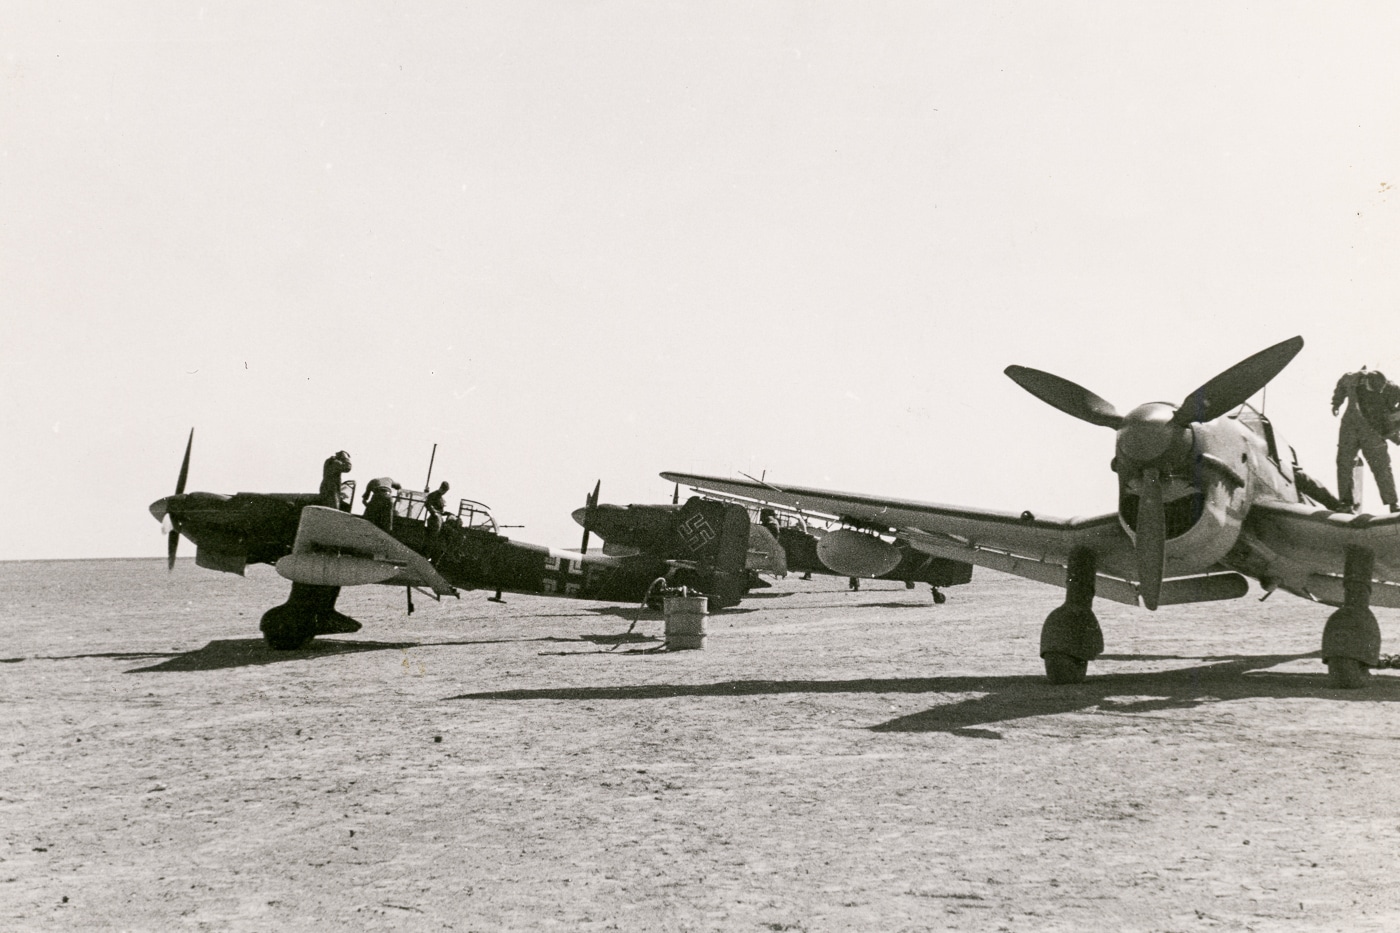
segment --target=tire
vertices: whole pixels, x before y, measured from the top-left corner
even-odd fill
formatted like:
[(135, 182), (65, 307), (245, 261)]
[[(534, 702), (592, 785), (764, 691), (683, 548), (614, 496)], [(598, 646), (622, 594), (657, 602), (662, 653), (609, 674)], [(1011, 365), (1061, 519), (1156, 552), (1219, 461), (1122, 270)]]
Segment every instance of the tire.
[(1370, 678), (1370, 668), (1364, 663), (1351, 658), (1334, 657), (1327, 659), (1327, 664), (1330, 682), (1333, 687), (1343, 689), (1359, 689), (1368, 685)]
[(1069, 685), (1082, 683), (1086, 676), (1088, 662), (1059, 652), (1048, 652), (1043, 657), (1047, 678), (1051, 684), (1060, 685)]

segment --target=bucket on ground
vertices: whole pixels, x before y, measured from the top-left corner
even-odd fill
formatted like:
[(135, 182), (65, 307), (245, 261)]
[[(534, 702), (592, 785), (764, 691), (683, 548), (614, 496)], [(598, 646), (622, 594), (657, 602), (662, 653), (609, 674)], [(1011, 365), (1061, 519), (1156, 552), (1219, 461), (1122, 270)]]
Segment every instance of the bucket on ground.
[(703, 649), (705, 640), (704, 626), (708, 603), (707, 596), (667, 596), (664, 600), (665, 634), (665, 646), (670, 650)]

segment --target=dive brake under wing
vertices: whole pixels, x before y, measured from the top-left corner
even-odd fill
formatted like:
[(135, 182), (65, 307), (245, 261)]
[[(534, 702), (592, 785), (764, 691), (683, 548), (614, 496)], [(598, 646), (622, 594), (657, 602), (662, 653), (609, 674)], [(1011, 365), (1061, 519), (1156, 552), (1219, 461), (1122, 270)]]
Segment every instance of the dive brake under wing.
[(436, 595), (457, 595), (457, 590), (422, 556), (367, 520), (335, 509), (321, 506), (307, 506), (302, 510), (292, 553), (280, 559), (275, 566), (279, 574), (295, 582), (326, 586), (344, 586), (374, 583), (430, 588)]
[(1370, 605), (1400, 609), (1400, 513), (1377, 516), (1333, 512), (1311, 505), (1264, 500), (1254, 502), (1244, 523), (1241, 539), (1255, 565), (1248, 571), (1264, 580), (1301, 596), (1331, 605), (1343, 605), (1343, 576), (1347, 547), (1358, 547), (1370, 551), (1374, 559)]
[[(784, 486), (675, 472), (664, 472), (660, 475), (669, 482), (687, 484), (698, 490), (730, 496), (808, 516), (834, 518), (906, 540), (913, 548), (933, 556), (957, 560), (1065, 588), (1069, 555), (1078, 549), (1090, 549), (1097, 557), (1096, 595), (1130, 605), (1139, 605), (1135, 547), (1114, 513), (1088, 518), (1062, 519), (959, 507), (794, 486)], [(1237, 574), (1213, 574), (1163, 581), (1160, 605), (1240, 597), (1247, 591), (1247, 582)]]

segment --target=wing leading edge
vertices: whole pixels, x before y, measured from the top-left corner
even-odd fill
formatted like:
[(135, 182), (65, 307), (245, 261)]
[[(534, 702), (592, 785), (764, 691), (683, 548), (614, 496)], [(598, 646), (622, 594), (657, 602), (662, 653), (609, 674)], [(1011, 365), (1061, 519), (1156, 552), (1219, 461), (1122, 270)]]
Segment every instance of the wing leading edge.
[(437, 595), (457, 595), (457, 590), (422, 556), (365, 519), (335, 509), (319, 506), (306, 506), (302, 512), (292, 553), (275, 564), (279, 574), (296, 582), (318, 585), (341, 586), (377, 583), (429, 588)]
[[(676, 472), (661, 473), (667, 481), (689, 485), (701, 493), (733, 497), (753, 504), (777, 507), (793, 513), (839, 520), (907, 540), (912, 547), (933, 556), (957, 560), (1065, 588), (1070, 554), (1083, 548), (1092, 551), (1097, 559), (1096, 595), (1130, 605), (1139, 604), (1134, 547), (1114, 512), (1090, 518), (1063, 519), (959, 507), (867, 495)], [(1163, 583), (1160, 605), (1238, 597), (1248, 590), (1246, 581), (1236, 573), (1171, 579)]]
[(1276, 501), (1258, 501), (1250, 508), (1237, 549), (1240, 560), (1250, 562), (1249, 572), (1264, 581), (1267, 589), (1277, 586), (1295, 594), (1337, 607), (1344, 603), (1343, 576), (1347, 549), (1353, 547), (1369, 549), (1374, 558), (1370, 604), (1390, 608), (1400, 608), (1400, 514), (1377, 516), (1333, 512), (1309, 505)]

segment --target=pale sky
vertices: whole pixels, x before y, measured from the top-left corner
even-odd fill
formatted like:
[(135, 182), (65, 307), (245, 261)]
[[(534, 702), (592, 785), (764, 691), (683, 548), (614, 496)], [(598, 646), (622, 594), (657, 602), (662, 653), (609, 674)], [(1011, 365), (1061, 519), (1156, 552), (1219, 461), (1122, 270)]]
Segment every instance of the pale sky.
[(568, 516), (601, 477), (604, 502), (667, 501), (659, 470), (760, 473), (772, 481), (1061, 516), (1101, 514), (1114, 508), (1113, 435), (1045, 407), (1001, 374), (1012, 362), (1060, 374), (1127, 409), (1147, 400), (1175, 401), (1239, 359), (1298, 333), (1307, 346), (1267, 391), (1267, 411), (1309, 471), (1335, 489), (1331, 388), (1339, 374), (1364, 364), (1400, 375), (1400, 53), (1400, 6), (1386, 3), (505, 3), (0, 3), (0, 470), (13, 486), (0, 537), (0, 559), (163, 555), (164, 539), (146, 505), (173, 490), (188, 429), (197, 429), (188, 490), (314, 492), (326, 456), (348, 449), (359, 481), (386, 474), (420, 487), (436, 442), (434, 478), (485, 502), (519, 539), (576, 548), (580, 531)]

